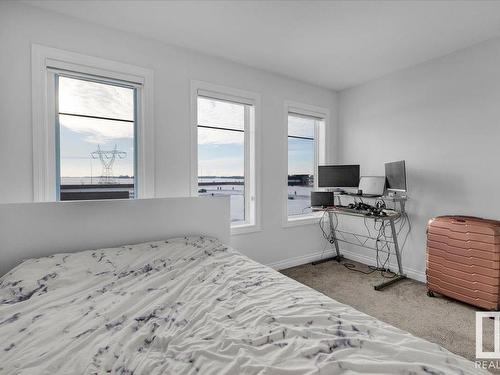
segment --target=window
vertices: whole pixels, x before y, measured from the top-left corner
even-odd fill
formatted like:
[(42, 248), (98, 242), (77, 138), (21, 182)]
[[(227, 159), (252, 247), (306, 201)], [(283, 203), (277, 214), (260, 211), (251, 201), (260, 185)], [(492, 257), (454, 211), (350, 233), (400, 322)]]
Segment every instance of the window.
[(153, 71), (144, 68), (34, 44), (32, 48), (32, 89), (34, 201), (75, 200), (113, 198), (145, 198), (154, 197), (154, 150), (152, 97), (153, 93)]
[(311, 192), (317, 184), (316, 177), (317, 165), (324, 162), (325, 154), (325, 145), (324, 138), (326, 115), (321, 113), (314, 113), (296, 108), (287, 107), (287, 162), (288, 166), (287, 173), (286, 207), (286, 215), (288, 220), (301, 219), (313, 215), (311, 208), (310, 196)]
[[(258, 97), (253, 94), (206, 84), (198, 82), (193, 89), (195, 109), (196, 143), (196, 173), (193, 185), (196, 194), (200, 196), (230, 196), (230, 218), (233, 229), (238, 230), (255, 229), (257, 225), (256, 174), (256, 114), (256, 104)], [(233, 230), (233, 234), (238, 233)]]
[(136, 163), (135, 150), (136, 131), (135, 122), (136, 105), (135, 107), (136, 87), (126, 83), (111, 82), (93, 77), (85, 77), (64, 73), (54, 72), (54, 79), (57, 107), (56, 120), (56, 142), (57, 200), (123, 199), (135, 198)]

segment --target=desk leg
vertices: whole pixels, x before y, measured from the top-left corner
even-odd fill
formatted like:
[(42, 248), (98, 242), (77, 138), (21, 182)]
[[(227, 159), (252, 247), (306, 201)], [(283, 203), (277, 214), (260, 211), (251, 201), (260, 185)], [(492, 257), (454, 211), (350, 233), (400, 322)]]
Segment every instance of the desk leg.
[(333, 243), (335, 247), (336, 252), (336, 256), (327, 258), (312, 262), (312, 265), (315, 265), (323, 263), (332, 260), (336, 260), (334, 261), (340, 262), (343, 258), (340, 252), (340, 251), (334, 225), (333, 224), (333, 217), (334, 213), (329, 211), (328, 213), (329, 219), (330, 232), (332, 237)]
[(391, 229), (394, 245), (397, 261), (399, 273), (401, 275), (403, 275), (403, 269), (401, 260), (400, 249), (399, 247), (397, 234), (396, 232), (394, 220), (390, 220)]
[(395, 277), (390, 279), (387, 281), (380, 284), (374, 286), (374, 289), (378, 291), (401, 280), (406, 279), (406, 277), (404, 274), (401, 259), (400, 249), (399, 247), (397, 234), (396, 232), (394, 220), (391, 219), (390, 222), (392, 236), (398, 267), (398, 273)]

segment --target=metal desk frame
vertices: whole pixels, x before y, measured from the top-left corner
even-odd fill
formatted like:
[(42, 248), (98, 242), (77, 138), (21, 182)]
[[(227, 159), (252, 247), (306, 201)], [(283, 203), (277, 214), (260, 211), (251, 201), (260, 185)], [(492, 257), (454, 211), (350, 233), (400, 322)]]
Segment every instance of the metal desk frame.
[[(323, 259), (312, 263), (314, 265), (332, 260), (339, 262), (344, 258), (340, 251), (338, 242), (342, 242), (386, 253), (390, 252), (389, 244), (393, 244), (398, 266), (398, 272), (395, 277), (374, 286), (375, 290), (379, 291), (388, 286), (402, 280), (407, 279), (402, 266), (401, 253), (396, 230), (395, 221), (403, 215), (406, 215), (405, 208), (406, 197), (368, 197), (373, 199), (396, 202), (399, 203), (400, 210), (394, 214), (390, 214), (387, 216), (368, 216), (362, 213), (350, 212), (334, 207), (330, 207), (320, 210), (328, 212), (330, 231), (335, 249), (336, 255), (332, 257)], [(371, 219), (377, 221), (389, 221), (391, 230), (391, 241), (375, 238), (358, 233), (348, 232), (336, 229), (333, 223), (333, 215), (342, 215), (359, 217)], [(358, 244), (344, 239), (339, 239), (337, 233), (345, 233), (353, 236), (358, 240)], [(369, 240), (373, 240), (377, 242), (384, 242), (383, 248), (375, 248), (365, 245)], [(382, 251), (385, 245), (389, 251)], [(364, 238), (364, 242), (358, 238)]]

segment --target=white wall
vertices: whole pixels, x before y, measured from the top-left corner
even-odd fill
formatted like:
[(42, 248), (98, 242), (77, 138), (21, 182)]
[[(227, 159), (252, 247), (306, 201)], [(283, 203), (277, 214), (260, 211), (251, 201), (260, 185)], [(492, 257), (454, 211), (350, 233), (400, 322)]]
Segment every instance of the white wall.
[[(32, 162), (31, 91), (30, 49), (32, 43), (44, 45), (154, 69), (155, 76), (154, 101), (156, 169), (156, 193), (159, 197), (188, 195), (190, 191), (190, 130), (190, 80), (199, 80), (260, 93), (262, 97), (262, 221), (263, 231), (253, 234), (233, 236), (231, 244), (252, 258), (267, 264), (320, 251), (324, 246), (319, 230), (311, 225), (282, 229), (282, 177), (281, 173), (284, 142), (282, 135), (284, 101), (289, 100), (329, 108), (332, 114), (331, 140), (336, 138), (336, 94), (327, 90), (229, 62), (151, 41), (14, 2), (0, 2), (0, 202), (14, 202), (31, 201), (33, 197)], [(333, 147), (331, 156), (337, 151)]]
[[(289, 100), (330, 108), (332, 115), (330, 161), (360, 164), (363, 175), (384, 174), (383, 162), (406, 159), (410, 200), (408, 206), (414, 228), (402, 257), (412, 277), (423, 279), (425, 270), (425, 226), (429, 218), (443, 214), (463, 214), (499, 218), (500, 201), (495, 194), (500, 182), (497, 163), (500, 159), (498, 145), (500, 138), (500, 40), (493, 40), (382, 78), (340, 93), (337, 112), (337, 96), (334, 92), (208, 56), (181, 49), (13, 2), (0, 2), (0, 202), (31, 201), (33, 196), (32, 166), (31, 88), (30, 47), (35, 43), (146, 67), (155, 70), (155, 109), (156, 192), (159, 197), (189, 195), (190, 80), (199, 80), (260, 93), (262, 97), (262, 220), (263, 232), (232, 237), (232, 245), (262, 263), (287, 265), (286, 259), (305, 262), (323, 249), (325, 245), (317, 228), (310, 225), (282, 229), (282, 191), (280, 171), (285, 144), (282, 135), (284, 101)], [(352, 252), (373, 260), (373, 253), (357, 248)], [(340, 113), (338, 133), (336, 113)]]
[[(384, 175), (384, 162), (402, 159), (406, 160), (409, 195), (408, 209), (413, 223), (413, 230), (404, 253), (404, 264), (424, 277), (425, 267), (425, 230), (428, 219), (437, 215), (460, 214), (500, 219), (500, 167), (500, 39), (494, 39), (457, 52), (442, 58), (425, 63), (348, 90), (339, 93), (339, 156), (341, 162), (361, 164), (362, 175)], [(362, 255), (362, 250), (354, 249)]]

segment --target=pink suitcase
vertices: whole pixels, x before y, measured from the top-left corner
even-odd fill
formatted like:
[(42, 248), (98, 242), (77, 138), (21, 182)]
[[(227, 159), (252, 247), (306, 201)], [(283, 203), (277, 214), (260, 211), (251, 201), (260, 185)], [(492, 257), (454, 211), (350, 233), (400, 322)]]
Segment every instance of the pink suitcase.
[(499, 306), (500, 286), (500, 221), (462, 216), (441, 216), (430, 220), (427, 227), (427, 289), (430, 296), (435, 292), (485, 309), (498, 310)]

